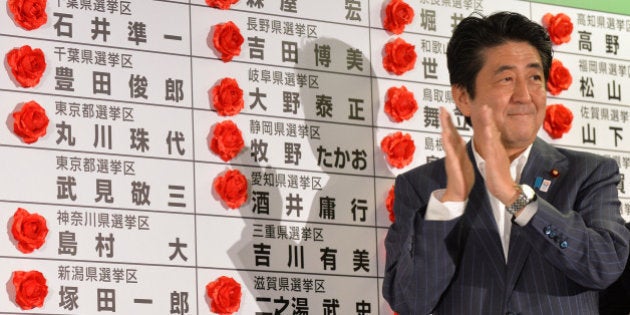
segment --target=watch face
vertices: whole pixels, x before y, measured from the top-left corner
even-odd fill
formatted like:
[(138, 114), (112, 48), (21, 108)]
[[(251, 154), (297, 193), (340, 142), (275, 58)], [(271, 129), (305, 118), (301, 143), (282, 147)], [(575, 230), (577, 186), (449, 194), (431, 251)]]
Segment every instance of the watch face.
[(522, 190), (526, 197), (528, 203), (532, 201), (534, 199), (535, 195), (535, 191), (528, 185), (521, 185)]

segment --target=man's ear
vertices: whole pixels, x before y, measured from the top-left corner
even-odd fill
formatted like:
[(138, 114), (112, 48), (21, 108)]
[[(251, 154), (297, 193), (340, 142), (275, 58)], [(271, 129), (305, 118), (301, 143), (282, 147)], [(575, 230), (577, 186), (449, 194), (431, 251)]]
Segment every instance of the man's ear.
[(466, 117), (470, 117), (471, 111), (471, 105), (472, 107), (470, 96), (465, 87), (458, 85), (451, 85), (451, 92), (455, 103), (460, 112)]

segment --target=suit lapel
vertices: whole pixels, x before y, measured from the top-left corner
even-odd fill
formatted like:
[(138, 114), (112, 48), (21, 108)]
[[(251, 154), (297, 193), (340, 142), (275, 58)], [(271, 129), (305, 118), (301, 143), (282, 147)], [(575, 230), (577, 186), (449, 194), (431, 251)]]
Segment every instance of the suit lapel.
[[(528, 161), (522, 173), (522, 177), (520, 183), (529, 185), (535, 190), (537, 195), (545, 200), (551, 191), (558, 188), (554, 186), (555, 178), (551, 171), (556, 170), (560, 176), (565, 176), (569, 174), (568, 169), (568, 163), (565, 156), (555, 148), (549, 144), (537, 138), (533, 145)], [(550, 185), (547, 187), (543, 186), (546, 182)]]

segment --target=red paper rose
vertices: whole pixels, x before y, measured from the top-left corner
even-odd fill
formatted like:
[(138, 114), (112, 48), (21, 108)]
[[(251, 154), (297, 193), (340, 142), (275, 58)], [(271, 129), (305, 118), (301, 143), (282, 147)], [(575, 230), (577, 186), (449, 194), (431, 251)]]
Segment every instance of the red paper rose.
[(220, 157), (223, 161), (227, 162), (233, 158), (241, 151), (244, 146), (244, 142), (241, 131), (239, 129), (236, 124), (229, 120), (216, 124), (213, 131), (213, 136), (209, 144), (212, 151)]
[(418, 106), (413, 93), (407, 90), (405, 86), (401, 86), (400, 88), (394, 87), (389, 88), (387, 92), (387, 98), (384, 109), (391, 119), (396, 122), (400, 122), (411, 118), (417, 110)]
[(44, 244), (48, 231), (45, 218), (37, 213), (32, 214), (22, 208), (18, 208), (13, 217), (13, 222), (11, 230), (13, 237), (18, 243), (17, 245), (19, 250), (23, 253), (30, 253), (39, 248)]
[(12, 49), (7, 55), (7, 62), (11, 69), (11, 73), (19, 84), (23, 87), (32, 87), (38, 84), (46, 68), (46, 62), (42, 50), (38, 48), (33, 49), (28, 45), (21, 46), (23, 47)]
[(242, 293), (241, 290), (241, 285), (232, 278), (231, 277), (221, 276), (214, 281), (207, 284), (206, 287), (206, 293), (211, 301), (211, 311), (218, 314), (227, 315), (232, 314), (238, 311), (240, 307)]
[(213, 43), (216, 50), (221, 53), (221, 59), (225, 62), (231, 61), (233, 57), (239, 55), (241, 51), (241, 46), (244, 41), (244, 39), (240, 32), (239, 28), (233, 22), (229, 21), (228, 22), (219, 24), (215, 26), (213, 38)]
[(247, 195), (248, 185), (246, 177), (238, 170), (228, 170), (224, 175), (216, 178), (213, 185), (216, 192), (229, 208), (234, 209), (239, 208), (247, 199)]
[(414, 10), (406, 3), (401, 0), (391, 0), (388, 4), (385, 10), (385, 16), (383, 24), (385, 29), (395, 34), (400, 34), (403, 32), (406, 25), (411, 23), (413, 19), (414, 15)]
[(408, 43), (400, 38), (396, 38), (395, 40), (386, 44), (384, 50), (386, 51), (382, 61), (384, 69), (397, 75), (403, 74), (405, 72), (414, 68), (417, 56), (415, 50), (415, 46)]
[(552, 139), (557, 139), (562, 137), (566, 133), (570, 131), (572, 125), (573, 115), (571, 111), (567, 108), (561, 104), (547, 105), (545, 119), (543, 125), (544, 130), (549, 134)]
[(213, 103), (213, 105), (219, 115), (224, 116), (232, 116), (237, 114), (244, 108), (243, 90), (239, 86), (237, 81), (232, 78), (225, 78), (221, 80), (219, 85), (217, 85), (211, 89), (211, 96)]
[(42, 307), (48, 292), (48, 288), (46, 284), (46, 280), (42, 273), (38, 271), (30, 271), (26, 272), (22, 271), (13, 271), (12, 281), (16, 291), (15, 302), (24, 310), (29, 310), (38, 307)]
[(44, 109), (36, 101), (29, 101), (23, 105), (20, 111), (15, 112), (12, 114), (14, 119), (13, 130), (15, 134), (22, 138), (25, 143), (32, 143), (37, 141), (39, 137), (45, 136), (49, 120)]
[(208, 6), (217, 8), (222, 9), (229, 9), (231, 5), (236, 3), (240, 0), (205, 0)]
[(552, 42), (557, 45), (564, 43), (570, 42), (570, 36), (573, 30), (573, 25), (571, 21), (570, 17), (563, 13), (560, 13), (556, 15), (550, 14), (552, 13), (548, 13), (543, 16), (543, 25), (546, 27), (549, 34)]
[(381, 149), (386, 155), (387, 162), (392, 166), (396, 168), (402, 168), (410, 164), (413, 159), (413, 155), (415, 151), (415, 145), (413, 140), (409, 134), (404, 134), (399, 131), (385, 137), (381, 142)]
[(36, 29), (43, 25), (47, 22), (46, 5), (47, 0), (9, 0), (8, 5), (9, 9), (13, 15), (13, 18), (16, 23), (22, 27), (28, 30)]
[(385, 205), (387, 210), (389, 214), (389, 218), (390, 222), (394, 222), (395, 221), (395, 217), (394, 208), (393, 210), (394, 205), (395, 195), (394, 186), (392, 186), (388, 192), (388, 194), (385, 201)]
[(550, 70), (549, 77), (547, 83), (547, 89), (552, 95), (556, 95), (560, 94), (563, 90), (567, 90), (572, 83), (572, 78), (571, 74), (567, 68), (563, 66), (562, 62), (556, 59), (553, 59)]

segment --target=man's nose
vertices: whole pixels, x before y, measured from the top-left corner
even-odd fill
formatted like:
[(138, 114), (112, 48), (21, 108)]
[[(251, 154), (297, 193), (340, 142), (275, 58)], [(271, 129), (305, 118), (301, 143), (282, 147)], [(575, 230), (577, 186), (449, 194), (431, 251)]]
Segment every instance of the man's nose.
[(513, 101), (519, 103), (523, 103), (530, 102), (532, 98), (531, 97), (531, 90), (530, 92), (531, 87), (528, 84), (527, 80), (523, 79), (517, 79), (515, 83), (515, 84), (512, 97)]

